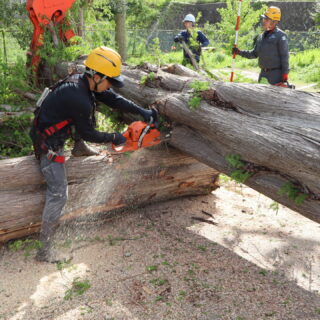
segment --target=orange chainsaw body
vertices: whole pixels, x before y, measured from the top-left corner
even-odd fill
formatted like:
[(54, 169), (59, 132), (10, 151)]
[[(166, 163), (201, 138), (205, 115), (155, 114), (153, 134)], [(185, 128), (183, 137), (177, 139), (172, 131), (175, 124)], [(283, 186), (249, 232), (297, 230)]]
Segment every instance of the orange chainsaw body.
[(150, 125), (142, 121), (135, 121), (129, 125), (127, 130), (122, 135), (127, 139), (124, 145), (118, 147), (113, 144), (112, 147), (115, 151), (119, 152), (123, 152), (134, 151), (138, 149), (148, 147), (159, 144), (161, 142), (160, 135), (160, 131), (153, 126), (155, 125)]
[(275, 85), (275, 86), (287, 88), (291, 89), (295, 89), (295, 85), (289, 84), (289, 82), (287, 81), (283, 82), (280, 82), (276, 84)]

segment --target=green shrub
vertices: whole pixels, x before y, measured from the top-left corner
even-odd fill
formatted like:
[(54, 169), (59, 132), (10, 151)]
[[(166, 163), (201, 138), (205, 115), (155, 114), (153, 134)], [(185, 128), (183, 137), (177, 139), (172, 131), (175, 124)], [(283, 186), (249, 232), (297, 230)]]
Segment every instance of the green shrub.
[(16, 157), (23, 156), (31, 154), (33, 150), (32, 146), (32, 142), (29, 136), (29, 131), (31, 126), (33, 115), (31, 114), (26, 114), (16, 117), (11, 117), (3, 121), (0, 128), (0, 155), (4, 157)]
[[(226, 0), (226, 8), (220, 8), (218, 11), (221, 17), (221, 21), (216, 23), (213, 25), (206, 24), (204, 30), (213, 41), (213, 43), (217, 42), (224, 48), (231, 52), (235, 39), (235, 26), (237, 18), (239, 1), (237, 0)], [(261, 32), (256, 29), (256, 25), (260, 22), (260, 15), (266, 10), (266, 5), (259, 3), (252, 7), (250, 1), (243, 1), (241, 9), (241, 20), (239, 32), (238, 45), (241, 49), (247, 47), (250, 42), (251, 44), (255, 36)]]

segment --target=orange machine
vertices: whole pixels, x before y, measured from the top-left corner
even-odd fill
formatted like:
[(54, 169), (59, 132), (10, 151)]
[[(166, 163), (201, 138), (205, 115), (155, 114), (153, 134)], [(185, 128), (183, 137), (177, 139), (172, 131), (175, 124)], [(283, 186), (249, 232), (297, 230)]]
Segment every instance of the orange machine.
[(30, 63), (29, 67), (31, 67), (33, 72), (37, 73), (40, 61), (40, 57), (38, 53), (38, 49), (43, 45), (43, 35), (46, 28), (57, 27), (59, 31), (59, 36), (62, 41), (66, 43), (73, 37), (76, 35), (71, 28), (67, 28), (64, 26), (68, 26), (68, 22), (66, 20), (66, 15), (67, 11), (71, 8), (75, 0), (27, 0), (26, 8), (29, 13), (29, 17), (32, 22), (34, 26), (34, 30), (29, 54), (30, 56)]
[(141, 148), (148, 147), (159, 144), (161, 141), (160, 135), (160, 131), (155, 128), (154, 124), (148, 123), (150, 124), (140, 121), (135, 121), (129, 125), (127, 130), (122, 135), (127, 139), (124, 145), (118, 146), (112, 145), (113, 149), (118, 152), (123, 152), (134, 151)]

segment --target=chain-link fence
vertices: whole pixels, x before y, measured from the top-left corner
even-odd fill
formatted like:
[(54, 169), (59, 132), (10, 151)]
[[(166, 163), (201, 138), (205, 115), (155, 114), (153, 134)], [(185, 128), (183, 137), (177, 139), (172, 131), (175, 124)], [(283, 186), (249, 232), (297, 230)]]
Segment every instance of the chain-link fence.
[[(157, 44), (162, 52), (170, 52), (171, 48), (174, 44), (173, 38), (181, 30), (159, 30), (155, 31), (147, 30), (127, 30), (127, 46), (128, 56), (140, 56), (150, 51), (157, 42), (155, 39), (159, 39), (159, 43)], [(22, 57), (26, 54), (26, 50), (20, 47), (14, 33), (3, 30), (0, 30), (0, 60), (1, 60), (10, 64), (16, 61), (18, 55)], [(320, 32), (297, 32), (287, 31), (289, 42), (289, 49), (296, 52), (316, 48), (320, 48)], [(105, 30), (101, 36), (101, 29), (99, 28), (95, 29), (91, 28), (85, 31), (85, 37), (92, 48), (102, 44), (115, 47), (113, 30)], [(218, 33), (213, 36), (209, 37), (212, 46), (219, 48), (221, 44), (221, 38)], [(248, 49), (253, 46), (253, 40), (246, 44)]]

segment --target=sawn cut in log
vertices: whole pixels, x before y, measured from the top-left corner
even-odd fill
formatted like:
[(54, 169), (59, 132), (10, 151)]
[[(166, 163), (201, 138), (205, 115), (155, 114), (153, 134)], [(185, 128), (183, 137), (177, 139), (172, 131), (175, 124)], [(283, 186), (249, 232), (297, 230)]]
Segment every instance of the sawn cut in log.
[[(218, 175), (217, 171), (199, 162), (193, 158), (175, 149), (161, 146), (153, 148), (142, 149), (130, 154), (114, 154), (107, 156), (80, 157), (78, 158), (70, 157), (66, 163), (69, 187), (69, 197), (62, 220), (67, 220), (75, 217), (124, 209), (158, 201), (163, 201), (183, 196), (207, 194), (217, 187), (215, 182)], [(38, 231), (41, 221), (41, 216), (44, 205), (46, 187), (37, 162), (33, 156), (10, 159), (0, 161), (0, 242), (24, 236)]]
[[(118, 91), (124, 96), (144, 106), (151, 105), (156, 107), (162, 115), (174, 122), (170, 144), (223, 173), (230, 175), (237, 169), (231, 167), (225, 157), (232, 155), (238, 155), (245, 165), (239, 169), (251, 174), (245, 184), (290, 208), (315, 221), (320, 222), (320, 94), (310, 93), (267, 85), (214, 82), (200, 77), (170, 73), (170, 68), (157, 69), (153, 66), (147, 65), (141, 68), (126, 68), (124, 72), (126, 79), (126, 86)], [(208, 81), (209, 89), (198, 94), (202, 99), (198, 108), (194, 111), (188, 107), (190, 100), (196, 93), (189, 88), (192, 81)], [(157, 74), (153, 80), (147, 81), (145, 85), (140, 85), (139, 80), (142, 76), (146, 76), (151, 71)], [(176, 68), (172, 65), (171, 72)]]

